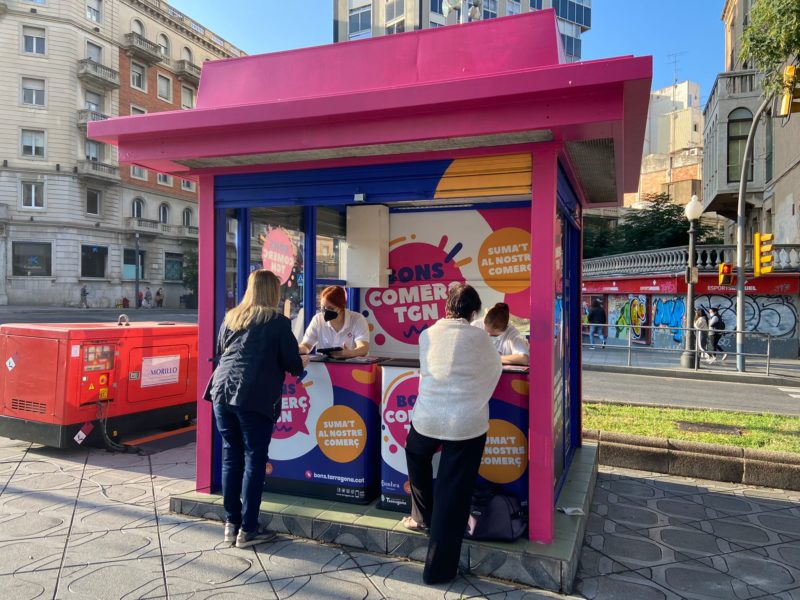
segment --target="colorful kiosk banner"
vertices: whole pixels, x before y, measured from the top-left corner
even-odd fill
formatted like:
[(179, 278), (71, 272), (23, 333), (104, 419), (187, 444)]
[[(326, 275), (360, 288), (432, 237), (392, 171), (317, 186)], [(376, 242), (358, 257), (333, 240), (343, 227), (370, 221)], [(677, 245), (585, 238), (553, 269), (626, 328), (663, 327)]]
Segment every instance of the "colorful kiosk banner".
[(366, 503), (374, 499), (378, 489), (380, 370), (376, 364), (319, 363), (310, 363), (303, 377), (287, 376), (284, 383), (281, 415), (273, 430), (265, 487), (267, 491), (302, 495), (355, 503)]
[(514, 321), (527, 323), (530, 312), (530, 208), (497, 209), (448, 211), (444, 218), (431, 218), (431, 212), (392, 213), (390, 220), (390, 245), (389, 264), (391, 271), (388, 288), (372, 288), (362, 291), (361, 305), (372, 331), (372, 352), (380, 356), (417, 358), (419, 334), (445, 315), (444, 306), (449, 284), (464, 281), (476, 288), (481, 297), (484, 309), (488, 309), (497, 302), (507, 302)]

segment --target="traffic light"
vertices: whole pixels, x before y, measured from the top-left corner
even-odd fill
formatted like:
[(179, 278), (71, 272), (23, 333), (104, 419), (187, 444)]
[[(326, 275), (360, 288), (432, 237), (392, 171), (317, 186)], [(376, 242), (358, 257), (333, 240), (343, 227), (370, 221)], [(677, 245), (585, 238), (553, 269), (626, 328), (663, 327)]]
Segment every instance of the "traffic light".
[(753, 257), (754, 271), (754, 278), (766, 274), (773, 272), (773, 242), (774, 236), (770, 233), (755, 233), (754, 238), (754, 253)]
[(784, 89), (780, 99), (780, 103), (775, 116), (780, 117), (785, 117), (795, 112), (800, 112), (800, 90), (796, 90), (797, 76), (795, 65), (789, 65), (784, 68)]
[(736, 281), (733, 265), (730, 263), (726, 263), (724, 262), (719, 264), (718, 271), (718, 281), (719, 285), (729, 286), (733, 286)]

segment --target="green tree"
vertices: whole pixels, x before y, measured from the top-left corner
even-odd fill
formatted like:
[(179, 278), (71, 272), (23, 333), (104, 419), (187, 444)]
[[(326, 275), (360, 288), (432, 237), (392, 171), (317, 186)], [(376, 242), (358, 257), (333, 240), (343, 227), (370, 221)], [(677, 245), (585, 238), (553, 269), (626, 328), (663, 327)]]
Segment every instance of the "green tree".
[(196, 296), (198, 291), (198, 255), (196, 250), (190, 250), (183, 254), (183, 261), (182, 278), (184, 287), (193, 295)]
[[(688, 224), (682, 206), (672, 203), (668, 194), (663, 193), (644, 198), (646, 205), (643, 209), (629, 211), (619, 222), (615, 228), (585, 220), (584, 235), (584, 258), (688, 245)], [(695, 226), (697, 243), (722, 243), (721, 231), (700, 221)]]
[(783, 67), (786, 62), (796, 62), (800, 53), (800, 2), (796, 0), (757, 0), (750, 11), (750, 23), (744, 32), (742, 48), (742, 60), (751, 60), (755, 67), (766, 75), (763, 83), (766, 94), (782, 92), (783, 86)]

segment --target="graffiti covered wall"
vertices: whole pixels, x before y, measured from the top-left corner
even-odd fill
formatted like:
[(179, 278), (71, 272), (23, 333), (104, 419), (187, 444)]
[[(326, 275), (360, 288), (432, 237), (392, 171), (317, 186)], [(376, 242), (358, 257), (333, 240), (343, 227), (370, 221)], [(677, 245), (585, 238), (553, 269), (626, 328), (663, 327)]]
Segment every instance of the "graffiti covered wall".
[(641, 326), (648, 324), (647, 297), (643, 295), (609, 295), (607, 314), (609, 326), (608, 335), (610, 339), (617, 338), (627, 341), (630, 328), (630, 335), (633, 342), (638, 343), (648, 343), (649, 339), (648, 331)]

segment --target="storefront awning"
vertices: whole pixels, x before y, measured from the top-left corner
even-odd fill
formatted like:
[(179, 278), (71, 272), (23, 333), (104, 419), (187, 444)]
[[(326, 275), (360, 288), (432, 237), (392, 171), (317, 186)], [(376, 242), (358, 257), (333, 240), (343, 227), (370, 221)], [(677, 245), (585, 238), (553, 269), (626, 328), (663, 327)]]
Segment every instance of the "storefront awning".
[(652, 70), (651, 57), (628, 57), (566, 64), (553, 10), (545, 10), (517, 16), (311, 48), (210, 62), (203, 67), (196, 109), (123, 117), (88, 124), (91, 138), (119, 146), (119, 161), (185, 177), (256, 170), (297, 169), (367, 160), (383, 162), (467, 153), (474, 149), (523, 149), (533, 144), (550, 141), (561, 142), (590, 206), (621, 204), (623, 193), (637, 189)]

